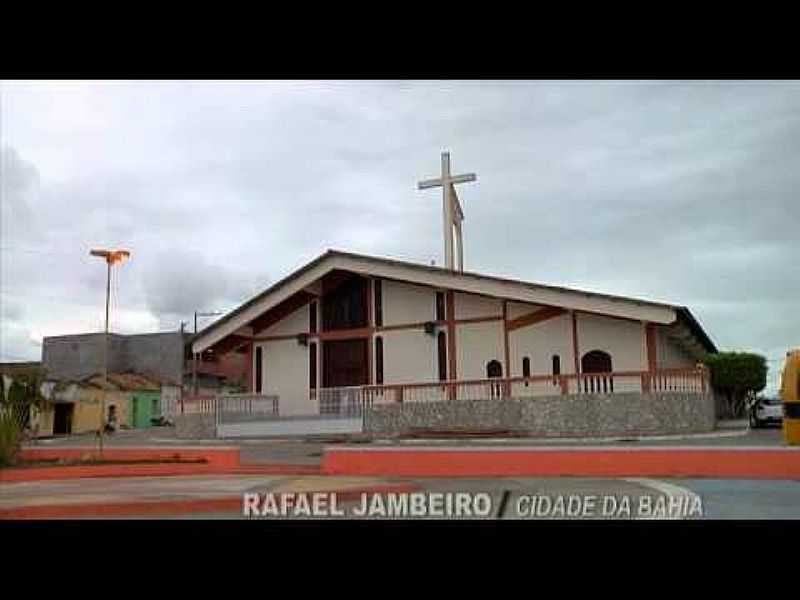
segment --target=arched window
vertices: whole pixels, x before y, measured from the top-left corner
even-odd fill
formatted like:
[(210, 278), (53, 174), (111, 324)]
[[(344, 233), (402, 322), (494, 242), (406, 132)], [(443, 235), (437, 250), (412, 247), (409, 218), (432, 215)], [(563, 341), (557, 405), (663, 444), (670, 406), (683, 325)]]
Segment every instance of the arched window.
[(311, 390), (316, 390), (317, 386), (317, 343), (309, 343), (309, 386)]
[(382, 385), (384, 381), (383, 364), (383, 341), (382, 337), (375, 337), (375, 365), (376, 385)]
[(559, 385), (559, 381), (561, 372), (560, 355), (553, 355), (551, 361), (552, 359), (552, 383), (554, 386)]
[(523, 377), (529, 378), (531, 375), (530, 360), (531, 359), (527, 356), (523, 358), (522, 363), (522, 371)]
[(593, 350), (583, 355), (581, 362), (581, 367), (582, 373), (609, 373), (613, 371), (612, 366), (612, 359), (610, 354), (604, 351), (598, 350)]
[(439, 381), (447, 381), (447, 346), (445, 333), (440, 331), (437, 336), (438, 369), (439, 373)]
[[(500, 362), (493, 359), (488, 362), (486, 369), (488, 379), (502, 378), (502, 366)], [(490, 397), (495, 398), (500, 398), (503, 394), (503, 389), (502, 391), (503, 383), (490, 383)]]
[(258, 346), (255, 350), (255, 393), (260, 394), (262, 390), (262, 347)]
[(487, 363), (486, 371), (487, 369), (487, 378), (497, 378), (502, 377), (502, 366), (500, 362), (496, 360), (492, 360)]
[[(581, 362), (581, 371), (583, 375), (589, 375), (589, 377), (582, 377), (584, 392), (593, 393), (604, 393), (613, 392), (613, 379), (610, 375), (613, 370), (611, 355), (605, 351), (597, 350), (593, 350), (583, 355)], [(601, 374), (593, 377), (592, 374)]]
[(435, 315), (437, 321), (444, 321), (446, 317), (445, 308), (445, 296), (444, 292), (436, 292), (436, 306)]

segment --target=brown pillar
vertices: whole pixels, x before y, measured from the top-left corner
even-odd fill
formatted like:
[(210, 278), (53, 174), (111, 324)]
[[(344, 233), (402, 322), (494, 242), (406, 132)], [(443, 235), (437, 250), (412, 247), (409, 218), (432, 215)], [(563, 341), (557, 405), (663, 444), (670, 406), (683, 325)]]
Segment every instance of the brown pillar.
[[(254, 389), (254, 383), (253, 379), (254, 371), (254, 345), (252, 341), (247, 343), (246, 348), (246, 371), (245, 369), (246, 387), (248, 393), (253, 393)], [(262, 352), (262, 361), (263, 359), (263, 350)]]
[(503, 326), (504, 344), (505, 366), (505, 378), (511, 378), (510, 360), (509, 341), (508, 322), (507, 301), (503, 301)]
[[(453, 381), (457, 379), (456, 340), (455, 313), (454, 291), (446, 291), (446, 315), (447, 327), (448, 357), (448, 380)], [(456, 387), (450, 386), (448, 393), (450, 399), (455, 399), (456, 395)]]
[(578, 339), (577, 326), (577, 322), (576, 313), (571, 310), (572, 334), (573, 349), (574, 359), (574, 372), (578, 375), (580, 372), (580, 355)]
[(374, 381), (373, 374), (373, 358), (374, 354), (373, 349), (374, 341), (374, 281), (371, 277), (367, 282), (367, 326), (370, 332), (367, 339), (366, 350), (367, 354), (366, 358), (367, 370), (367, 385), (372, 385)]
[(644, 326), (645, 334), (645, 340), (647, 364), (647, 374), (643, 377), (642, 388), (643, 392), (647, 393), (651, 391), (653, 387), (654, 376), (657, 369), (657, 353), (656, 332), (655, 325), (651, 323), (645, 322)]
[(657, 337), (656, 326), (651, 323), (645, 323), (645, 331), (647, 355), (647, 363), (649, 373), (654, 373), (657, 369)]

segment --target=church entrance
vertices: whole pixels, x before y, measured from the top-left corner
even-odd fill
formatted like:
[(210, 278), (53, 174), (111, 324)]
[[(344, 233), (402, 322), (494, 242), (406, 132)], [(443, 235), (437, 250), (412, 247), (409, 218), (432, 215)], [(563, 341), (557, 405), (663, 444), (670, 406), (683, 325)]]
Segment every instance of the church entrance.
[(345, 387), (366, 385), (368, 381), (367, 362), (367, 339), (356, 339), (352, 340), (323, 341), (323, 387)]
[(368, 384), (368, 348), (367, 339), (360, 339), (328, 341), (323, 342), (322, 368), (323, 372), (323, 389), (319, 395), (320, 414), (334, 414), (351, 413), (360, 414), (360, 395), (356, 389), (346, 389)]

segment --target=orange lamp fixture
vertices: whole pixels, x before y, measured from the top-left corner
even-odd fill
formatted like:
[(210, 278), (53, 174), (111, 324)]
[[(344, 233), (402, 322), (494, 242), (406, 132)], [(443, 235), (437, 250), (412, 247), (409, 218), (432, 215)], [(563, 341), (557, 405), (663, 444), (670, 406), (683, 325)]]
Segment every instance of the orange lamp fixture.
[(112, 264), (119, 262), (130, 257), (130, 252), (126, 250), (115, 250), (111, 251), (107, 250), (94, 250), (89, 251), (92, 256), (104, 257), (107, 263)]

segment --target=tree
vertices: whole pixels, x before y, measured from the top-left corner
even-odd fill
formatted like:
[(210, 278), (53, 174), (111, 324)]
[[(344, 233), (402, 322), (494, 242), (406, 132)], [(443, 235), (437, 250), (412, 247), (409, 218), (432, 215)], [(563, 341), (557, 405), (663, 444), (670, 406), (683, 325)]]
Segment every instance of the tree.
[(43, 399), (41, 393), (41, 386), (43, 379), (42, 371), (37, 369), (27, 373), (17, 373), (12, 376), (0, 376), (0, 466), (11, 464), (15, 461), (19, 448), (27, 429), (31, 425), (32, 409), (41, 407)]
[(702, 361), (710, 370), (712, 386), (726, 397), (728, 416), (739, 417), (744, 415), (747, 403), (766, 387), (767, 363), (766, 358), (760, 354), (745, 352), (722, 352), (706, 355)]

